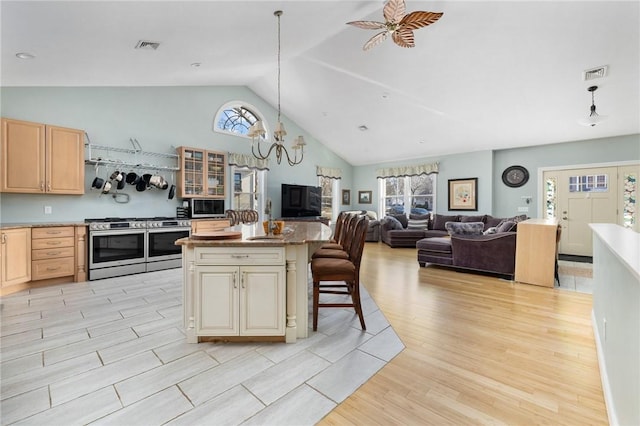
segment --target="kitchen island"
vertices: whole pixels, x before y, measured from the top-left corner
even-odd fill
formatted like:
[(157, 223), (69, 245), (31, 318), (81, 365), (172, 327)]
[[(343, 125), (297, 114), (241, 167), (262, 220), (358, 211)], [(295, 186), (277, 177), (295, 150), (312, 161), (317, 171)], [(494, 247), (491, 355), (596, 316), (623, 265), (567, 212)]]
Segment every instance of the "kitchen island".
[(310, 255), (318, 245), (331, 239), (331, 228), (319, 222), (286, 222), (281, 236), (265, 236), (262, 224), (242, 225), (226, 228), (225, 231), (238, 232), (238, 239), (207, 239), (205, 235), (195, 235), (177, 240), (176, 244), (182, 246), (184, 323), (188, 343), (195, 343), (207, 340), (245, 341), (250, 340), (270, 340), (294, 342), (299, 338), (306, 338), (308, 331), (308, 263)]

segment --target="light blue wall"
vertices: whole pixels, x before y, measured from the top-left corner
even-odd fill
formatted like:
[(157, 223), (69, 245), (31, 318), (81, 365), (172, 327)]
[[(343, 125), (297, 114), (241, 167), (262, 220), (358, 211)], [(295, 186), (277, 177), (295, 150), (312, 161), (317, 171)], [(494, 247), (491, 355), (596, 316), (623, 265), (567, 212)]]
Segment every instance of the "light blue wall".
[[(483, 151), (437, 157), (427, 157), (397, 162), (354, 167), (353, 175), (354, 189), (352, 199), (356, 201), (353, 207), (357, 209), (377, 210), (378, 190), (376, 172), (377, 168), (439, 162), (439, 173), (437, 179), (437, 191), (436, 212), (443, 214), (451, 213), (448, 209), (448, 179), (478, 177), (478, 213), (504, 217), (519, 214), (518, 207), (528, 207), (529, 211), (524, 214), (536, 218), (538, 209), (537, 190), (539, 168), (625, 161), (640, 161), (640, 134), (616, 137), (494, 151)], [(530, 181), (521, 188), (509, 188), (502, 183), (501, 176), (504, 169), (512, 165), (522, 165), (530, 171)], [(373, 190), (373, 205), (357, 204), (357, 190)], [(527, 205), (521, 196), (533, 196), (532, 204)], [(473, 214), (470, 212), (456, 211), (455, 214)]]
[[(627, 161), (640, 161), (640, 134), (624, 136), (537, 146), (515, 149), (502, 150), (494, 152), (494, 167), (493, 180), (494, 190), (493, 211), (496, 216), (507, 216), (517, 210), (518, 206), (526, 206), (522, 196), (532, 196), (533, 200), (529, 207), (528, 215), (533, 218), (538, 216), (540, 202), (538, 194), (538, 184), (542, 177), (539, 168), (543, 168), (563, 166), (577, 166), (589, 164), (622, 162)], [(521, 165), (527, 168), (530, 174), (530, 181), (520, 188), (509, 188), (502, 183), (501, 176), (504, 169), (512, 165)]]
[[(84, 129), (94, 144), (130, 148), (129, 138), (137, 137), (145, 151), (172, 153), (175, 147), (182, 145), (232, 152), (250, 153), (250, 140), (212, 132), (212, 119), (221, 105), (233, 100), (247, 102), (260, 110), (273, 127), (277, 111), (246, 87), (186, 87), (24, 88), (1, 88), (1, 114), (5, 117)], [(357, 209), (377, 210), (378, 192), (376, 169), (383, 167), (439, 162), (436, 212), (448, 213), (448, 179), (478, 177), (478, 213), (489, 213), (499, 217), (517, 214), (518, 207), (526, 206), (521, 197), (525, 195), (533, 195), (533, 203), (529, 207), (528, 215), (535, 218), (538, 204), (537, 195), (538, 168), (635, 160), (640, 161), (640, 135), (635, 135), (495, 151), (482, 151), (436, 157), (426, 157), (408, 161), (353, 167), (292, 122), (282, 117), (291, 139), (300, 134), (307, 140), (305, 162), (295, 167), (272, 162), (267, 183), (267, 195), (272, 198), (275, 216), (280, 214), (280, 183), (317, 185), (316, 166), (342, 168), (341, 189), (351, 189), (351, 206), (340, 206), (341, 210)], [(129, 187), (126, 191), (132, 196), (129, 204), (118, 204), (110, 197), (101, 196), (90, 190), (83, 196), (68, 196), (9, 194), (0, 194), (0, 220), (4, 223), (79, 220), (89, 217), (122, 216), (173, 216), (180, 200), (166, 200), (166, 193), (156, 190), (139, 193)], [(509, 188), (501, 183), (502, 170), (513, 164), (525, 165), (531, 174), (530, 181), (521, 188)], [(361, 190), (372, 190), (372, 204), (359, 204), (357, 196)], [(94, 176), (93, 166), (86, 166), (86, 189)], [(44, 205), (52, 206), (54, 214), (44, 215)]]
[[(353, 177), (355, 193), (354, 209), (377, 210), (379, 195), (376, 169), (387, 167), (439, 163), (439, 173), (437, 177), (436, 204), (435, 210), (439, 213), (448, 213), (448, 179), (478, 178), (477, 194), (478, 202), (478, 213), (491, 214), (492, 186), (492, 163), (493, 159), (491, 151), (479, 151), (475, 152), (437, 157), (428, 157), (412, 160), (355, 167)], [(357, 193), (361, 190), (373, 190), (373, 205), (368, 205), (357, 204)], [(456, 214), (466, 214), (457, 210)]]
[[(231, 87), (106, 87), (94, 88), (2, 87), (1, 92), (1, 113), (4, 117), (86, 130), (93, 144), (127, 148), (132, 148), (128, 138), (137, 138), (145, 152), (175, 153), (176, 146), (189, 146), (229, 152), (250, 153), (250, 139), (212, 132), (213, 118), (220, 107), (227, 102), (236, 100), (249, 103), (259, 109), (273, 129), (278, 112), (245, 86)], [(168, 200), (166, 191), (154, 190), (140, 193), (130, 186), (124, 191), (132, 196), (128, 204), (117, 204), (111, 196), (102, 196), (88, 188), (95, 175), (94, 166), (86, 166), (86, 193), (82, 196), (29, 195), (23, 194), (1, 194), (0, 219), (3, 223), (80, 220), (88, 217), (129, 216), (174, 216), (180, 199)], [(342, 168), (344, 176), (342, 180), (344, 188), (351, 185), (352, 171), (350, 165), (283, 116), (290, 140), (302, 134), (308, 144), (305, 148), (305, 159), (302, 164), (292, 167), (284, 162), (280, 166), (271, 160), (267, 183), (267, 194), (272, 200), (276, 217), (280, 212), (280, 183), (317, 185), (316, 166)], [(53, 214), (44, 216), (44, 205), (52, 206)], [(125, 154), (118, 154), (122, 160), (129, 161)]]

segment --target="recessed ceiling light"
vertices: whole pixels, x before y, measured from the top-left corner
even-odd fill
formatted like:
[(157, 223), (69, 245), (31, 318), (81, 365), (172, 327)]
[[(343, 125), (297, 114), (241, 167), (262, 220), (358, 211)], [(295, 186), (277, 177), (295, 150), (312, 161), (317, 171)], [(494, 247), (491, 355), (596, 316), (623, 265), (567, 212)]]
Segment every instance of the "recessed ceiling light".
[(365, 125), (361, 125), (357, 128), (361, 131), (367, 131), (368, 129), (369, 128)]
[(390, 96), (391, 95), (387, 92), (385, 92), (382, 94), (382, 98), (384, 99), (388, 99)]
[(21, 53), (17, 53), (16, 56), (17, 57), (21, 59), (34, 59), (35, 57), (36, 56), (27, 52), (19, 52)]
[(201, 63), (199, 62), (193, 62), (195, 63), (191, 63), (190, 66), (196, 68), (201, 66)]

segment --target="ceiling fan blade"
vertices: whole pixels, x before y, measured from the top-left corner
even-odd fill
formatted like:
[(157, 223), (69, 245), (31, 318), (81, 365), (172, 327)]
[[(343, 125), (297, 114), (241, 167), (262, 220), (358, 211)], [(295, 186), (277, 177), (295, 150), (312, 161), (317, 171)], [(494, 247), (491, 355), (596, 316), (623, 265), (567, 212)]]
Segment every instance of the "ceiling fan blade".
[(386, 27), (387, 26), (383, 23), (375, 21), (354, 21), (350, 22), (347, 22), (348, 25), (352, 25), (363, 29), (382, 29)]
[(388, 31), (384, 31), (375, 35), (367, 41), (363, 47), (363, 50), (367, 51), (368, 50), (384, 41), (388, 36), (389, 32)]
[(393, 33), (392, 36), (393, 41), (398, 45), (405, 48), (410, 48), (415, 47), (414, 39), (414, 35), (412, 30), (405, 28), (400, 28)]
[(386, 21), (393, 23), (398, 23), (402, 18), (405, 13), (406, 8), (404, 0), (388, 0), (383, 9), (383, 15)]
[(443, 13), (438, 13), (422, 11), (416, 11), (406, 15), (401, 21), (400, 24), (401, 27), (406, 28), (413, 30), (421, 28), (429, 25), (439, 20)]

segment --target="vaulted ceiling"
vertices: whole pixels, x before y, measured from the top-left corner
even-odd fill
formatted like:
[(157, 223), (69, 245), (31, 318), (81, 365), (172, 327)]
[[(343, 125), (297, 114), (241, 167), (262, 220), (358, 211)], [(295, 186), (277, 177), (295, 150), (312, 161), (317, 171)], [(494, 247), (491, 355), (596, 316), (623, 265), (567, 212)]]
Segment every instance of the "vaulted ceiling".
[[(282, 9), (282, 112), (316, 138), (353, 165), (491, 149), (499, 149), (640, 133), (640, 1), (407, 1), (407, 12), (422, 10), (445, 13), (438, 22), (415, 31), (415, 48), (400, 48), (389, 39), (365, 53), (361, 47), (375, 32), (344, 25), (353, 20), (382, 20), (383, 1), (267, 1), (39, 1), (1, 1), (1, 86), (136, 86), (245, 85), (277, 107), (276, 60), (277, 22), (272, 12)], [(595, 95), (597, 112), (609, 118), (597, 127), (584, 127), (577, 122), (588, 115), (592, 97), (586, 89), (592, 85), (600, 86)], [(584, 81), (583, 71), (607, 65), (605, 77)], [(134, 50), (139, 39), (160, 42), (158, 50)], [(29, 52), (36, 57), (28, 61), (16, 57), (16, 52)]]

